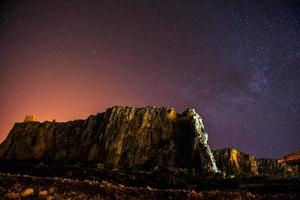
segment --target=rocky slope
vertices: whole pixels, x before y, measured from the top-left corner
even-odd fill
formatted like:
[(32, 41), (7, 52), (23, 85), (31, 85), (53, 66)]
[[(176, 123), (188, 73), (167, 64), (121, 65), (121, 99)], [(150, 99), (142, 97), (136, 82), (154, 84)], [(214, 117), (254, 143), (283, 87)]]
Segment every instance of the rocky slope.
[(92, 116), (85, 120), (78, 120), (61, 123), (57, 122), (39, 122), (29, 121), (21, 123), (16, 123), (5, 140), (0, 146), (0, 159), (23, 160), (84, 161), (91, 161), (103, 163), (106, 167), (137, 168), (158, 169), (171, 167), (194, 168), (201, 173), (214, 173), (218, 171), (213, 155), (207, 143), (207, 136), (201, 118), (194, 109), (188, 109), (181, 114), (177, 113), (172, 107), (163, 107), (159, 108), (153, 107), (140, 108), (115, 106), (102, 113)]
[(300, 153), (295, 153), (284, 157), (280, 159), (258, 159), (251, 155), (241, 152), (234, 148), (225, 148), (227, 149), (222, 149), (214, 151), (213, 152), (217, 165), (222, 172), (228, 176), (263, 176), (300, 176), (299, 169), (299, 159), (298, 154)]

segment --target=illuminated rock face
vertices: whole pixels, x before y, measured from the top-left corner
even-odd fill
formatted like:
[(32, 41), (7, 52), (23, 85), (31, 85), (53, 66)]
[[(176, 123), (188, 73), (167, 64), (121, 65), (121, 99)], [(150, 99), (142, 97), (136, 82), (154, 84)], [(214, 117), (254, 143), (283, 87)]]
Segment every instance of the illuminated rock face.
[(211, 171), (216, 172), (220, 172), (217, 167), (216, 164), (214, 157), (207, 142), (208, 142), (208, 135), (205, 131), (203, 123), (201, 118), (197, 112), (193, 109), (187, 109), (184, 114), (191, 118), (191, 122), (193, 125), (193, 130), (192, 130), (196, 136), (194, 144), (194, 150), (196, 154), (195, 156), (199, 158), (198, 159), (202, 161), (201, 164), (200, 168), (207, 172)]
[(31, 121), (22, 123), (16, 123), (6, 139), (0, 146), (0, 157), (7, 159), (15, 159), (26, 160), (30, 159), (45, 160), (67, 160), (90, 161), (101, 162), (109, 167), (140, 168), (152, 169), (173, 167), (194, 168), (198, 171), (204, 174), (218, 172), (213, 156), (207, 143), (207, 134), (204, 129), (201, 117), (196, 113), (194, 109), (188, 109), (182, 114), (178, 114), (172, 107), (164, 107), (160, 108), (152, 107), (141, 108), (116, 106), (103, 113), (92, 116), (85, 120), (78, 120), (61, 123), (55, 122), (35, 122)]
[(226, 175), (258, 175), (258, 168), (255, 157), (251, 155), (240, 152), (237, 149), (233, 148), (229, 148), (227, 149), (223, 149), (215, 151), (214, 152), (215, 157), (217, 164), (221, 171), (226, 173)]
[(34, 115), (26, 115), (24, 121), (25, 122), (33, 121), (37, 121), (37, 117)]
[[(293, 175), (300, 176), (299, 169), (299, 158), (296, 153), (290, 155), (297, 155), (295, 156), (287, 156), (280, 159), (258, 159), (251, 155), (241, 152), (234, 148), (228, 148), (224, 149), (213, 151), (216, 161), (217, 165), (222, 172), (229, 176), (233, 175), (238, 176), (255, 176), (259, 175), (274, 176), (286, 176)], [(288, 161), (293, 160), (293, 163)]]
[(289, 154), (285, 156), (284, 156), (277, 161), (280, 163), (284, 163), (292, 165), (300, 164), (300, 150), (298, 151), (297, 151), (293, 153)]

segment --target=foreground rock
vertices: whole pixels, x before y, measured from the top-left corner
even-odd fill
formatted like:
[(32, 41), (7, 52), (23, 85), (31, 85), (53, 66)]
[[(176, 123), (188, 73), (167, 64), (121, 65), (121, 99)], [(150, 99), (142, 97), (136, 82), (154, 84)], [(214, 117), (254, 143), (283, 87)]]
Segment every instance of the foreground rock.
[(32, 196), (34, 194), (34, 190), (32, 188), (28, 188), (26, 189), (23, 191), (22, 191), (20, 195), (22, 196), (20, 197), (25, 197)]
[[(280, 182), (270, 180), (265, 183), (249, 182), (242, 183), (239, 188), (224, 188), (228, 184), (225, 179), (217, 189), (211, 190), (204, 190), (200, 187), (196, 188), (182, 189), (160, 189), (148, 186), (142, 187), (131, 187), (112, 183), (107, 181), (87, 180), (70, 179), (54, 177), (56, 178), (45, 177), (14, 175), (0, 173), (0, 196), (6, 199), (20, 199), (19, 193), (19, 189), (24, 190), (29, 186), (34, 188), (35, 191), (40, 191), (39, 193), (35, 193), (27, 199), (121, 199), (193, 199), (198, 200), (209, 199), (223, 200), (230, 199), (279, 199), (296, 199), (300, 196), (296, 189), (299, 187), (299, 180), (292, 180)], [(212, 180), (206, 180), (206, 182), (210, 182)], [(43, 195), (39, 194), (43, 191)]]
[(79, 120), (61, 123), (55, 122), (38, 122), (30, 121), (22, 123), (16, 123), (6, 139), (0, 146), (0, 158), (14, 160), (31, 160), (33, 159), (41, 161), (45, 160), (62, 161), (87, 161), (100, 162), (109, 167), (113, 168), (118, 167), (129, 168), (157, 169), (174, 167), (191, 168), (195, 168), (199, 172), (203, 174), (218, 172), (214, 157), (207, 143), (207, 134), (204, 129), (201, 117), (196, 113), (194, 109), (188, 109), (179, 115), (172, 107), (164, 107), (160, 108), (152, 107), (141, 108), (116, 106), (103, 113), (92, 116), (85, 120)]

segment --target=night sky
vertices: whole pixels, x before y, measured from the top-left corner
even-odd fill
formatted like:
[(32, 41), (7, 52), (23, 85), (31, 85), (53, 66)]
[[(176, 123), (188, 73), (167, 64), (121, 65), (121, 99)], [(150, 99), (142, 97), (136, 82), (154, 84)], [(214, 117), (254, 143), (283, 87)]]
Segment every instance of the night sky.
[(167, 105), (175, 107), (179, 113), (188, 107), (195, 107), (204, 119), (204, 124), (209, 135), (209, 144), (214, 149), (228, 147), (234, 147), (259, 157), (277, 157), (300, 149), (300, 1), (281, 0), (257, 1), (253, 0), (245, 1), (210, 0), (204, 1), (142, 1), (138, 1), (36, 0), (13, 1), (1, 1), (0, 34), (0, 141), (4, 140), (15, 121), (23, 121), (25, 114), (37, 114), (39, 121), (50, 120), (64, 121), (88, 117), (114, 105), (141, 106), (153, 105), (158, 106)]

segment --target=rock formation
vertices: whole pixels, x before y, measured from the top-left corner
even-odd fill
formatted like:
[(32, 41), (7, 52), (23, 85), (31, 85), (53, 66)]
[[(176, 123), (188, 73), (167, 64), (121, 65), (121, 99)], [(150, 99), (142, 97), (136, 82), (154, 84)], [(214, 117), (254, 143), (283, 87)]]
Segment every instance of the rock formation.
[(194, 109), (188, 109), (181, 114), (177, 113), (174, 108), (168, 107), (163, 107), (159, 108), (153, 107), (140, 108), (115, 106), (102, 113), (92, 116), (85, 120), (78, 120), (61, 123), (53, 121), (40, 122), (29, 121), (22, 123), (16, 123), (5, 140), (0, 146), (0, 158), (5, 159), (28, 160), (34, 159), (38, 160), (73, 161), (91, 161), (100, 162), (109, 167), (136, 168), (156, 169), (173, 167), (194, 168), (201, 173), (213, 173), (218, 172), (213, 155), (207, 143), (207, 134), (204, 129), (201, 117), (196, 113)]
[[(224, 149), (212, 151), (216, 160), (217, 165), (222, 172), (228, 176), (263, 176), (261, 175), (268, 176), (299, 176), (299, 159), (296, 153), (290, 154), (295, 156), (286, 156), (280, 159), (258, 159), (251, 155), (241, 152), (234, 148), (228, 148)], [(287, 162), (292, 160), (294, 162)]]
[(258, 168), (255, 157), (251, 155), (240, 152), (237, 149), (233, 148), (226, 148), (228, 149), (223, 149), (214, 151), (214, 154), (217, 164), (221, 171), (226, 173), (226, 175), (258, 175)]
[(24, 119), (24, 122), (35, 121), (37, 121), (37, 117), (34, 115), (26, 115)]
[(300, 175), (300, 150), (298, 151), (297, 151), (293, 153), (289, 154), (285, 156), (284, 156), (278, 160), (278, 163), (284, 163), (286, 165), (290, 166), (292, 168), (292, 172), (293, 174), (297, 174)]
[(284, 156), (277, 161), (280, 163), (285, 163), (290, 165), (294, 165), (298, 164), (299, 166), (300, 162), (300, 150), (298, 151), (297, 151), (293, 153), (289, 154), (285, 156)]
[(205, 132), (201, 117), (198, 115), (194, 109), (189, 109), (183, 114), (186, 115), (193, 120), (191, 122), (193, 129), (194, 135), (196, 135), (195, 141), (194, 144), (194, 150), (196, 154), (201, 161), (201, 168), (205, 171), (210, 171), (219, 172), (219, 171), (216, 165), (214, 157), (207, 142), (208, 142), (208, 134)]

